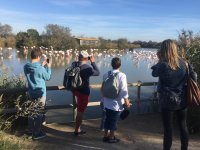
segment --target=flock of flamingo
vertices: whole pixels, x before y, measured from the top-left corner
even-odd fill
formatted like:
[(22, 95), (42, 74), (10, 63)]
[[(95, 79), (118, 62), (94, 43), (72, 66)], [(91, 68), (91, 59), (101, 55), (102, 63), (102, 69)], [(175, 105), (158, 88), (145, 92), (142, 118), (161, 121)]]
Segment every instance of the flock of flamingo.
[[(138, 49), (133, 49), (132, 51), (126, 50), (108, 49), (104, 50), (96, 49), (90, 49), (86, 50), (90, 55), (95, 57), (96, 61), (99, 63), (104, 63), (104, 66), (106, 66), (105, 62), (106, 63), (110, 64), (110, 59), (108, 58), (117, 57), (121, 57), (124, 55), (126, 55), (132, 59), (136, 66), (137, 66), (140, 61), (140, 60), (144, 60), (148, 61), (148, 64), (153, 64), (158, 61), (157, 60), (156, 50), (140, 48), (136, 48)], [(79, 50), (75, 49), (59, 50), (54, 50), (53, 47), (47, 48), (46, 48), (42, 46), (40, 48), (42, 51), (44, 57), (52, 58), (53, 63), (52, 65), (56, 67), (57, 66), (65, 66), (65, 65), (70, 63), (72, 59), (73, 60), (77, 60), (78, 58)], [(16, 49), (8, 48), (4, 49), (1, 46), (0, 48), (0, 61), (3, 61), (4, 57), (10, 59), (14, 58), (13, 57), (13, 53), (12, 51)], [(26, 59), (28, 59), (28, 55), (32, 48), (33, 49), (34, 47), (35, 46), (31, 47), (22, 47), (24, 48), (20, 50), (16, 50), (16, 52), (16, 53), (20, 55), (20, 54)], [(5, 52), (8, 55), (4, 55)], [(20, 61), (20, 59), (18, 56), (18, 60)]]

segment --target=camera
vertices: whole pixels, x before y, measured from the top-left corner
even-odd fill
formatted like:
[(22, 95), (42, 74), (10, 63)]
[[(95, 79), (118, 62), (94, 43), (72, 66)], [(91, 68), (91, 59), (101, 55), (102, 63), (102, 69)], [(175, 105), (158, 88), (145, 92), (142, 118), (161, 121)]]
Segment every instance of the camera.
[(49, 59), (47, 57), (46, 62), (49, 63)]

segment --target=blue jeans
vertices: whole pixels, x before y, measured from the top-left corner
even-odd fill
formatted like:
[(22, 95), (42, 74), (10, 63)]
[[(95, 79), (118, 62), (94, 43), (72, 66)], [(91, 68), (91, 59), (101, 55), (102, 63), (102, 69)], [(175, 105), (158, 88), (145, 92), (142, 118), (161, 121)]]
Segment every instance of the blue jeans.
[(45, 120), (45, 115), (44, 110), (46, 97), (42, 97), (40, 98), (35, 102), (41, 103), (42, 109), (41, 107), (37, 108), (38, 107), (34, 108), (30, 108), (33, 110), (30, 110), (30, 112), (28, 116), (28, 130), (34, 134), (35, 135), (40, 133), (41, 132), (42, 124)]
[(110, 130), (114, 131), (117, 130), (117, 122), (119, 118), (120, 112), (121, 111), (116, 111), (109, 109), (106, 108), (106, 117), (104, 125), (104, 127), (106, 130)]
[(102, 109), (101, 121), (100, 128), (102, 131), (104, 128), (104, 126), (106, 118), (106, 110), (104, 109)]

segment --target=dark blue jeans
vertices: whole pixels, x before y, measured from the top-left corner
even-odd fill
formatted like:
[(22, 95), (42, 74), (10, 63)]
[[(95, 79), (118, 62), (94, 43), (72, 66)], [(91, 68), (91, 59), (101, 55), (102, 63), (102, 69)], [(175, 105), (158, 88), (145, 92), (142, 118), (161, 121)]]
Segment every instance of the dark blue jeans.
[(34, 108), (30, 108), (34, 110), (30, 110), (30, 112), (28, 116), (28, 128), (29, 132), (32, 132), (34, 136), (35, 135), (36, 135), (40, 133), (41, 132), (42, 124), (45, 120), (45, 103), (46, 97), (42, 97), (40, 98), (37, 100), (35, 100), (39, 103), (41, 103), (41, 107), (37, 108), (37, 107), (33, 109)]
[(175, 114), (177, 115), (177, 119), (178, 125), (180, 131), (181, 149), (182, 150), (187, 150), (188, 148), (188, 142), (189, 136), (187, 126), (186, 120), (187, 118), (187, 108), (184, 109), (175, 111), (172, 111), (162, 110), (162, 118), (164, 130), (163, 148), (163, 150), (170, 150), (172, 145), (172, 125), (173, 115)]
[(106, 108), (106, 117), (104, 125), (105, 130), (110, 130), (114, 131), (117, 130), (117, 122), (119, 118), (120, 112), (121, 111), (116, 111), (109, 109)]

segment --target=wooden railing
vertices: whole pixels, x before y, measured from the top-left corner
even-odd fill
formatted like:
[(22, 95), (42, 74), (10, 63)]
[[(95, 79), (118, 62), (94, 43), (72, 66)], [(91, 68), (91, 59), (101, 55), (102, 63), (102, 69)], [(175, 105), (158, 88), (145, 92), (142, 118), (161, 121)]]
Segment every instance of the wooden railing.
[[(157, 82), (143, 82), (139, 81), (135, 83), (128, 83), (128, 87), (137, 87), (137, 97), (136, 101), (141, 101), (141, 87), (144, 86), (156, 86), (157, 84)], [(48, 110), (53, 109), (57, 109), (72, 108), (73, 112), (73, 119), (75, 119), (77, 109), (74, 107), (76, 104), (76, 100), (74, 96), (73, 97), (72, 104), (60, 105), (46, 106), (47, 111)], [(5, 94), (3, 93), (11, 94), (19, 92), (27, 92), (28, 90), (28, 88), (17, 88), (13, 89), (0, 89), (0, 95)], [(63, 86), (47, 86), (47, 91), (58, 90), (65, 90), (65, 87)], [(14, 108), (12, 109), (6, 109), (1, 112), (2, 113), (12, 113), (17, 111), (18, 110)], [(99, 89), (101, 86), (101, 84), (93, 84), (89, 86), (93, 89)], [(88, 106), (96, 106), (100, 105), (100, 102), (90, 102), (89, 101)], [(154, 98), (155, 100), (156, 98), (156, 94)]]

